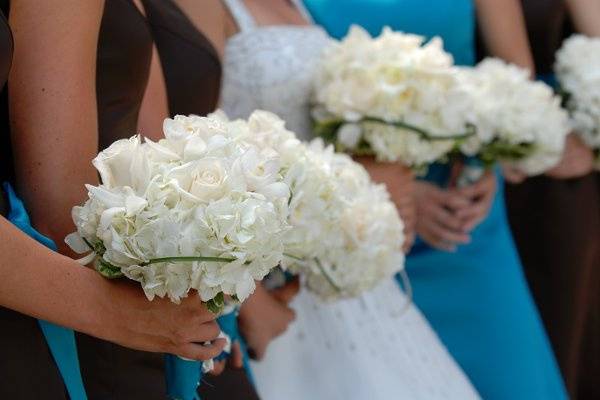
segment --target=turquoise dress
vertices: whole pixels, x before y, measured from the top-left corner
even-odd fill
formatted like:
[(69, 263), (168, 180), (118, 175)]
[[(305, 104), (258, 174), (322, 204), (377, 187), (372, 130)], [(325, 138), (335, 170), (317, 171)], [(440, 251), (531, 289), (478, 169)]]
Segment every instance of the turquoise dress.
[[(407, 260), (407, 267), (414, 289), (414, 300), (473, 383), (484, 399), (542, 399), (547, 400), (567, 398), (561, 377), (537, 311), (529, 292), (509, 228), (505, 211), (502, 177), (498, 174), (498, 191), (489, 215), (472, 233), (472, 243), (459, 247), (455, 254), (435, 250), (419, 239)], [(458, 64), (471, 65), (475, 62), (474, 47), (475, 17), (474, 6), (470, 0), (346, 0), (342, 8), (338, 0), (304, 0), (316, 23), (323, 25), (333, 37), (342, 38), (351, 24), (361, 25), (374, 35), (387, 25), (396, 30), (420, 34), (429, 37), (436, 35), (443, 37), (446, 49), (451, 52)], [(434, 165), (425, 179), (441, 186), (446, 184), (449, 174), (448, 166)]]

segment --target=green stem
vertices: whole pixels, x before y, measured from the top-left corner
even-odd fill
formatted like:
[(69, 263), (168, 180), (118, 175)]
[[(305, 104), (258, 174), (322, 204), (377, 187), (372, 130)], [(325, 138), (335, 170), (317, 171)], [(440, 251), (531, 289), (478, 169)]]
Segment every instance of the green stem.
[(192, 262), (196, 261), (203, 262), (224, 262), (229, 263), (237, 260), (234, 258), (210, 257), (198, 256), (186, 256), (182, 257), (167, 257), (152, 259), (146, 262), (140, 264), (140, 266), (146, 266), (152, 264), (168, 262)]
[(386, 121), (382, 119), (374, 117), (364, 117), (360, 122), (371, 122), (388, 125), (391, 125), (399, 128), (406, 129), (418, 134), (425, 139), (431, 141), (436, 141), (455, 140), (462, 139), (466, 138), (475, 134), (475, 130), (474, 126), (470, 125), (467, 126), (467, 131), (463, 133), (446, 136), (436, 136), (431, 134), (427, 131), (423, 129), (413, 125), (400, 121)]
[(90, 250), (95, 251), (95, 249), (91, 243), (84, 237), (80, 235), (82, 239), (90, 249)]
[(336, 284), (331, 276), (330, 276), (321, 263), (316, 257), (315, 261), (320, 270), (325, 277), (328, 282), (336, 291), (340, 292), (342, 291), (340, 287)]
[(295, 260), (298, 261), (305, 262), (305, 259), (286, 253), (284, 253), (284, 256)]

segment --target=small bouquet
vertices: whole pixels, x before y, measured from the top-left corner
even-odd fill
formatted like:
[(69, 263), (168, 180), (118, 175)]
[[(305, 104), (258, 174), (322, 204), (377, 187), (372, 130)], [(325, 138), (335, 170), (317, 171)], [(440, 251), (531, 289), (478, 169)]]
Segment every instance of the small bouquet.
[[(195, 291), (212, 312), (218, 313), (224, 308), (226, 295), (237, 301), (243, 301), (255, 290), (255, 280), (261, 280), (283, 260), (284, 240), (290, 228), (288, 222), (290, 191), (281, 173), (282, 159), (275, 149), (265, 146), (259, 147), (252, 143), (251, 132), (244, 120), (231, 123), (217, 117), (178, 116), (164, 121), (164, 138), (157, 142), (135, 136), (130, 139), (117, 141), (92, 160), (100, 175), (102, 184), (98, 186), (87, 185), (89, 198), (83, 206), (74, 207), (72, 213), (77, 231), (66, 238), (66, 242), (78, 253), (90, 252), (84, 263), (92, 262), (97, 270), (107, 278), (127, 277), (139, 283), (150, 301), (156, 296), (166, 297), (175, 302)], [(190, 378), (193, 394), (199, 378)], [(178, 393), (174, 397), (187, 399), (190, 395)], [(177, 367), (184, 361), (172, 357)]]
[(473, 133), (466, 119), (469, 108), (469, 103), (461, 88), (451, 55), (444, 51), (441, 39), (437, 37), (425, 44), (424, 37), (393, 31), (385, 27), (380, 36), (373, 38), (361, 28), (353, 26), (345, 40), (334, 44), (325, 51), (323, 63), (315, 81), (314, 106), (312, 112), (316, 134), (335, 144), (338, 149), (355, 154), (374, 155), (379, 161), (396, 162), (418, 169), (445, 157), (454, 148), (456, 140)]
[(458, 147), (464, 155), (476, 157), (482, 164), (479, 168), (471, 169), (467, 168), (459, 179), (458, 185), (463, 186), (479, 179), (485, 167), (489, 167), (498, 161), (507, 164), (530, 176), (540, 174), (557, 164), (562, 156), (566, 136), (569, 132), (568, 117), (560, 106), (560, 99), (547, 84), (529, 80), (529, 71), (496, 59), (486, 59), (473, 68), (464, 68), (460, 74), (460, 81), (472, 104), (469, 122), (476, 127), (476, 134), (464, 140)]
[(566, 108), (570, 111), (572, 127), (592, 149), (596, 151), (598, 168), (600, 168), (600, 38), (592, 38), (581, 35), (573, 35), (564, 42), (561, 48), (556, 54), (555, 72), (562, 91), (564, 92)]
[(286, 232), (284, 240), (285, 256), (281, 266), (303, 276), (307, 287), (322, 298), (329, 300), (357, 296), (403, 269), (404, 257), (401, 249), (403, 242), (403, 224), (384, 186), (374, 184), (365, 169), (345, 154), (334, 153), (332, 146), (325, 147), (319, 138), (309, 144), (301, 143), (293, 134), (285, 129), (284, 122), (272, 113), (258, 111), (250, 117), (248, 126), (252, 133), (252, 138), (259, 147), (273, 148), (280, 156), (285, 183), (290, 188), (289, 217), (290, 230)]

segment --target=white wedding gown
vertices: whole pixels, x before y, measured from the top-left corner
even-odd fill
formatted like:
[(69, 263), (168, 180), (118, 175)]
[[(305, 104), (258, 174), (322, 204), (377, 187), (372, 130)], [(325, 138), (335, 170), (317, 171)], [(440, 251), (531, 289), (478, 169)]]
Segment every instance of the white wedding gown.
[[(478, 395), (462, 371), (451, 357), (418, 309), (409, 301), (393, 278), (359, 298), (325, 304), (306, 290), (302, 290), (290, 306), (296, 311), (296, 320), (285, 333), (271, 344), (264, 360), (252, 364), (258, 391), (263, 400), (313, 400), (478, 399)], [(258, 27), (241, 0), (224, 0), (237, 22), (240, 32), (230, 39), (225, 50), (222, 107), (230, 117), (246, 117), (255, 109), (270, 110), (286, 120), (287, 127), (303, 139), (310, 139), (309, 101), (313, 74), (323, 49), (331, 42), (325, 31), (316, 26), (280, 26)], [(309, 18), (301, 4), (296, 3), (300, 10)]]

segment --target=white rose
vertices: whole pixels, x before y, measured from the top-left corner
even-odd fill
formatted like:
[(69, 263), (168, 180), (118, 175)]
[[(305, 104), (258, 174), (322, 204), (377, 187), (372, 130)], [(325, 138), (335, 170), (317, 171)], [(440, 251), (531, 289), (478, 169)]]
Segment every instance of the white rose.
[(175, 180), (179, 189), (193, 200), (207, 202), (213, 200), (220, 199), (230, 188), (229, 184), (230, 178), (229, 171), (221, 159), (215, 158), (207, 158), (187, 163), (179, 167), (174, 168), (168, 173), (167, 177)]
[(92, 163), (99, 173), (103, 184), (109, 188), (123, 186), (128, 186), (140, 193), (144, 191), (150, 179), (148, 161), (139, 136), (131, 137), (133, 138), (120, 140), (115, 142), (105, 150), (99, 153)]

